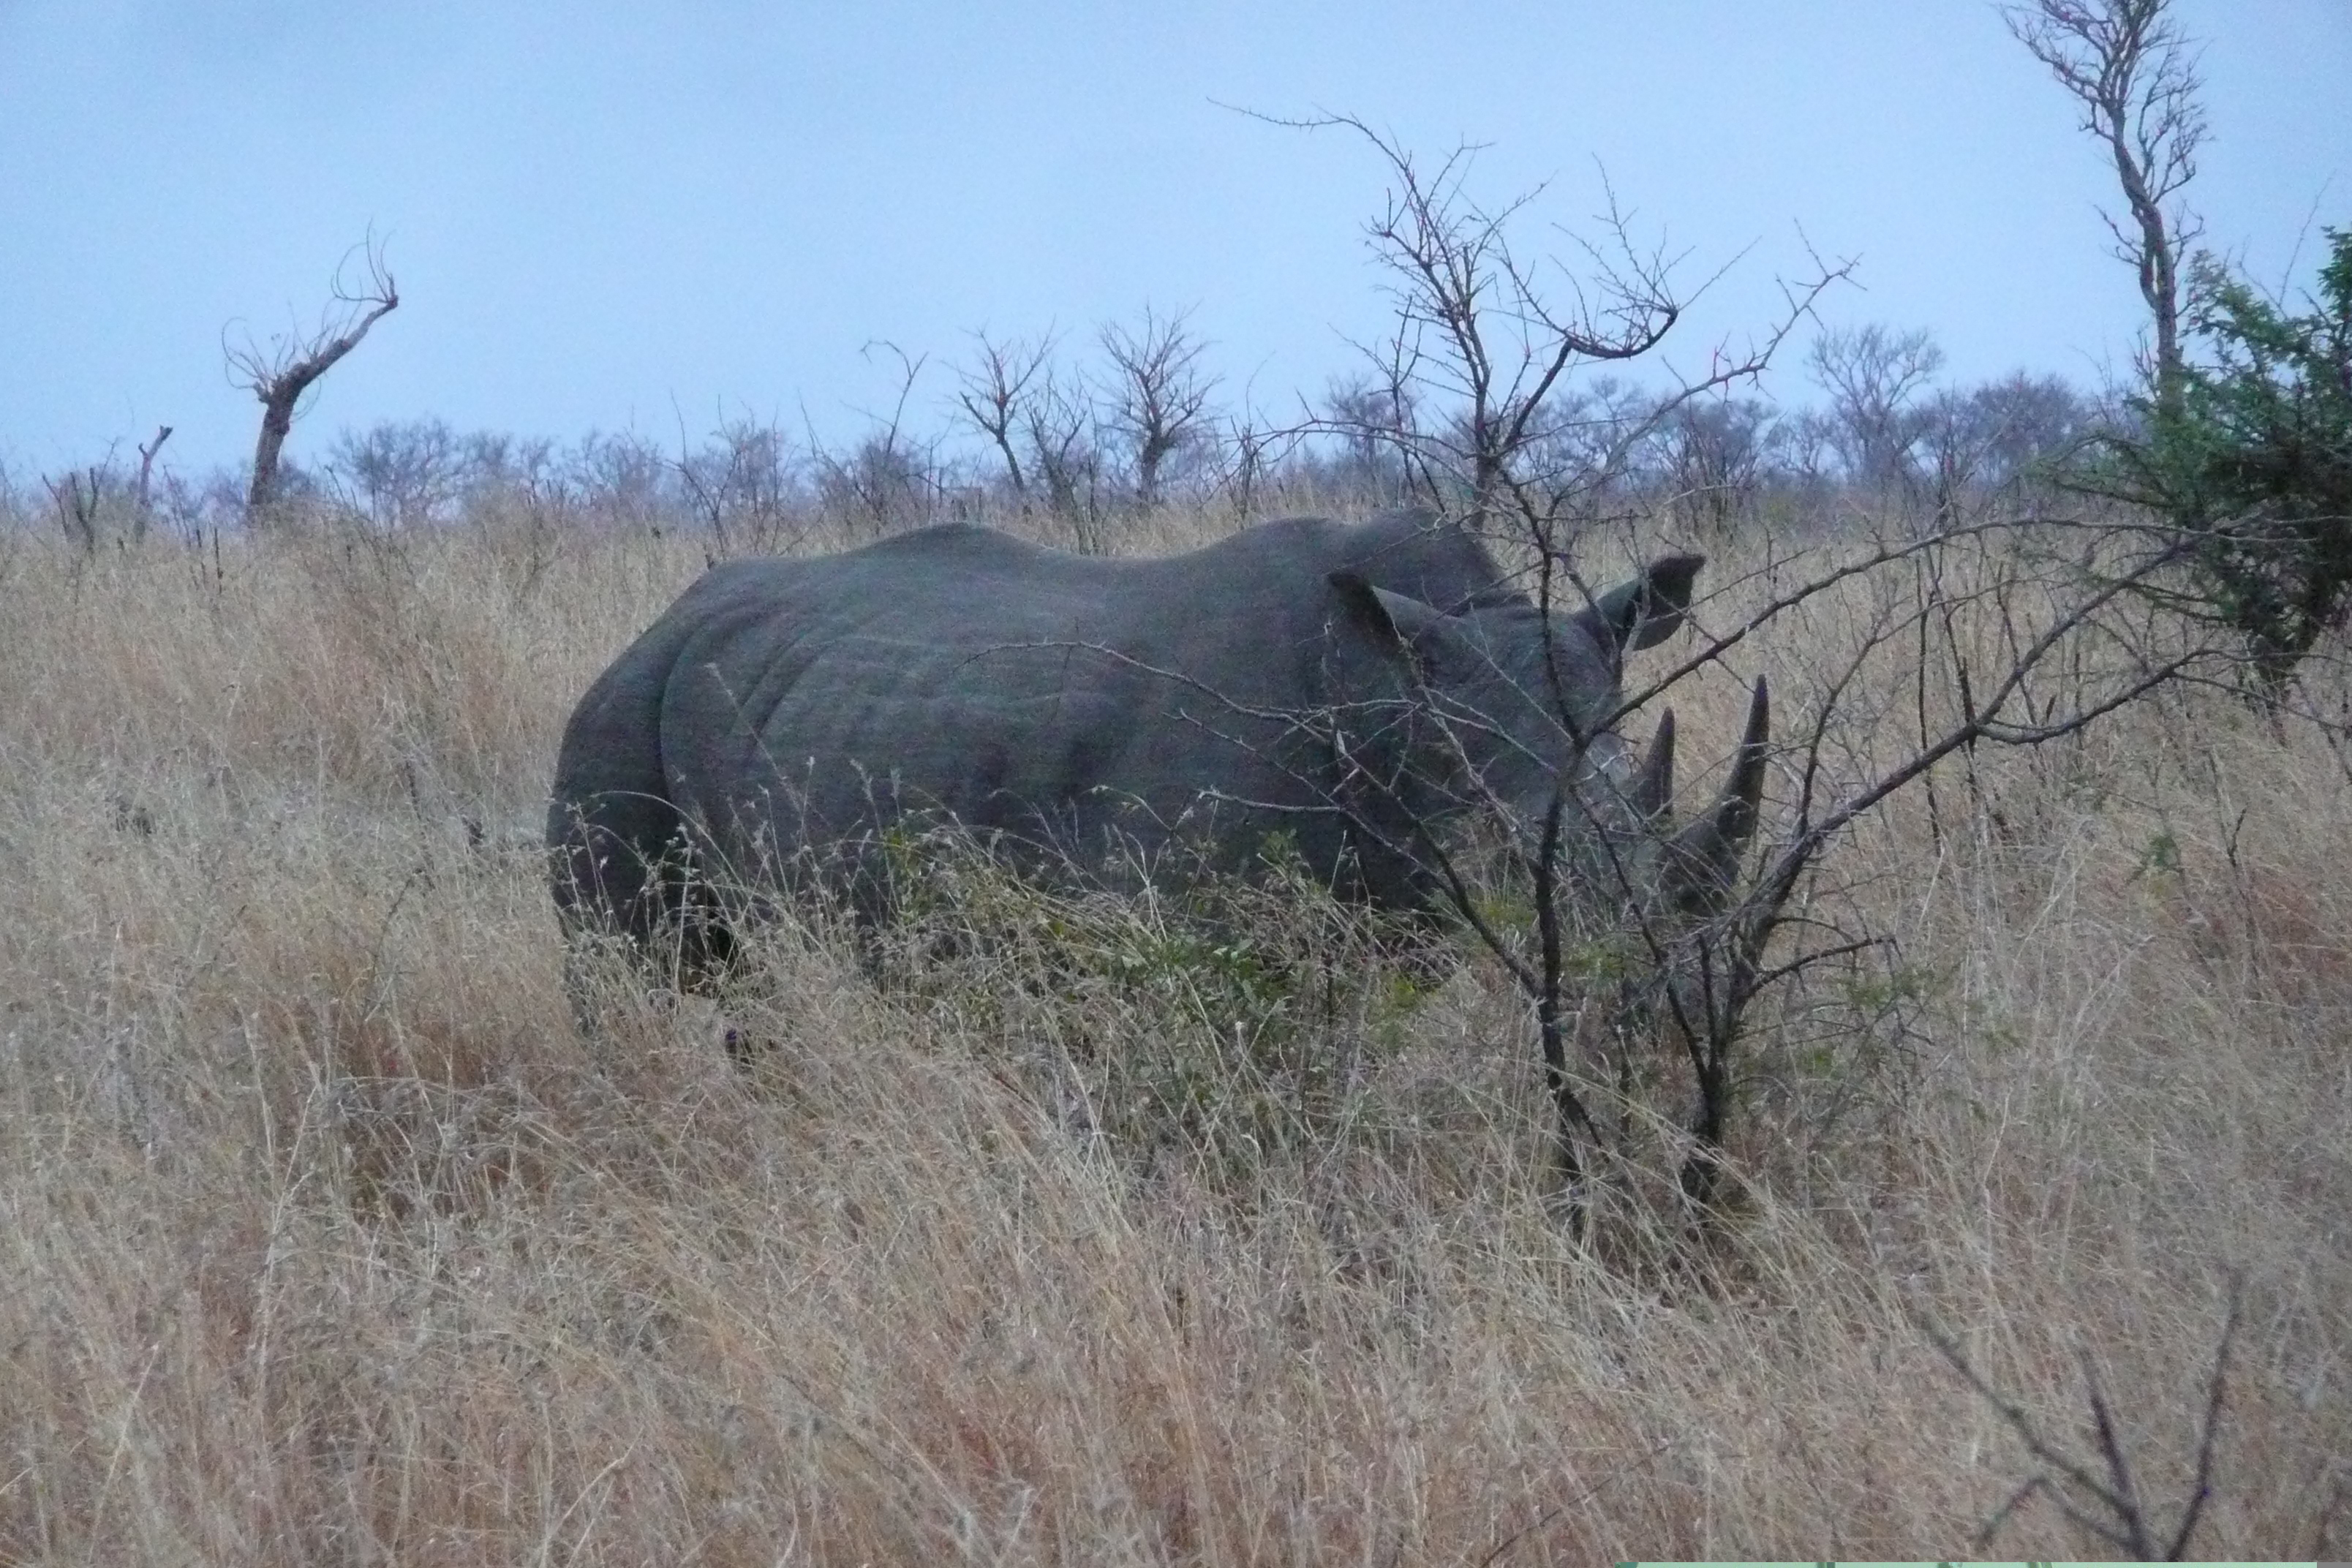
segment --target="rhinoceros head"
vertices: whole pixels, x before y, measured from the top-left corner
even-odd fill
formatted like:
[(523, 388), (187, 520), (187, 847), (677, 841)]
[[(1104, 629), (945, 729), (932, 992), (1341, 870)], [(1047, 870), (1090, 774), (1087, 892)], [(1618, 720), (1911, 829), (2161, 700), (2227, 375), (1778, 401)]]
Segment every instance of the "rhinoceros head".
[(1548, 819), (1581, 878), (1599, 891), (1631, 898), (1657, 912), (1696, 918), (1726, 902), (1756, 824), (1769, 741), (1769, 698), (1759, 680), (1731, 778), (1707, 808), (1677, 828), (1674, 820), (1675, 715), (1663, 714), (1646, 757), (1637, 764), (1615, 726), (1622, 716), (1623, 656), (1664, 641), (1685, 624), (1702, 556), (1673, 555), (1574, 609), (1544, 609), (1517, 597), (1447, 611), (1342, 572), (1329, 578), (1356, 625), (1406, 678), (1391, 702), (1403, 740), (1386, 748), (1383, 785), (1416, 823), (1476, 811), (1504, 823), (1513, 842), (1530, 848), (1543, 838)]

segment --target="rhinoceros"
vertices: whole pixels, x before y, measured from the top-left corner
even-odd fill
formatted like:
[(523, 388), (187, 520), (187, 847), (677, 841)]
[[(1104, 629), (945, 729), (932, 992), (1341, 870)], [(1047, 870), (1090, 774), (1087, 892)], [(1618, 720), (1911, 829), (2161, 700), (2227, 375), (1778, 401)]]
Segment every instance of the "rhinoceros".
[(1537, 604), (1461, 526), (1407, 510), (1349, 524), (1312, 517), (1265, 522), (1184, 555), (1114, 560), (1060, 552), (978, 526), (931, 527), (830, 557), (735, 560), (714, 565), (595, 680), (571, 718), (562, 743), (548, 826), (555, 897), (569, 930), (683, 942), (686, 969), (723, 962), (733, 942), (713, 885), (781, 891), (805, 870), (883, 918), (884, 847), (917, 825), (956, 823), (1067, 875), (1145, 874), (1163, 859), (1247, 870), (1276, 841), (1340, 895), (1405, 909), (1442, 902), (1440, 837), (1450, 821), (1485, 808), (1527, 824), (1571, 801), (1570, 832), (1613, 867), (1649, 866), (1653, 896), (1688, 903), (1729, 880), (1754, 821), (1764, 722), (1760, 687), (1741, 764), (1721, 799), (1671, 839), (1657, 830), (1671, 791), (1671, 714), (1645, 767), (1616, 732), (1623, 654), (1662, 642), (1684, 622), (1701, 556), (1667, 555), (1610, 591)]

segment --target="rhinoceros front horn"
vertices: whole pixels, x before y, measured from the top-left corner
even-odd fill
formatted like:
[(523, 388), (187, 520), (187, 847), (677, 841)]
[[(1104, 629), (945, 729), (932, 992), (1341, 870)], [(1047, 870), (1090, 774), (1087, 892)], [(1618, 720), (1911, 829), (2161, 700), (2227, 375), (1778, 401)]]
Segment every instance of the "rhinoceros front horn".
[(1643, 821), (1658, 830), (1670, 821), (1675, 760), (1675, 718), (1671, 707), (1662, 714), (1631, 794), (1632, 803)]
[[(1769, 710), (1768, 683), (1759, 676), (1754, 689), (1743, 738), (1728, 781), (1706, 812), (1675, 834), (1668, 843), (1664, 891), (1675, 905), (1692, 914), (1714, 913), (1727, 905), (1738, 879), (1741, 860), (1757, 826), (1769, 747)], [(1664, 784), (1671, 785), (1672, 721), (1666, 716), (1637, 786), (1639, 801), (1652, 786), (1658, 749), (1667, 749)]]

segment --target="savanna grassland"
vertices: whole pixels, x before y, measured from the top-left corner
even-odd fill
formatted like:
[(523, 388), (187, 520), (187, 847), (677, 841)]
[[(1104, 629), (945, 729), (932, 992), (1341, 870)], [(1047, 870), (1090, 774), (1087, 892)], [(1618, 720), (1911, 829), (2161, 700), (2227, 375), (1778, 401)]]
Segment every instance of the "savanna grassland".
[[(1150, 907), (995, 911), (983, 877), (962, 909), (1000, 938), (872, 955), (815, 917), (761, 942), (733, 1012), (772, 1051), (740, 1071), (708, 1005), (659, 1007), (607, 973), (595, 1043), (576, 1029), (536, 839), (558, 733), (586, 681), (704, 565), (700, 540), (487, 514), (460, 526), (71, 553), (45, 535), (0, 533), (0, 1560), (132, 1563), (1596, 1563), (1626, 1558), (1955, 1556), (2040, 1465), (1932, 1342), (1935, 1323), (2056, 1444), (2095, 1463), (2084, 1368), (2095, 1369), (2154, 1516), (2185, 1499), (2232, 1278), (2243, 1290), (2199, 1556), (2341, 1555), (2352, 1470), (2352, 781), (2316, 728), (2195, 689), (2159, 693), (2063, 745), (1960, 758), (1834, 846), (1837, 920), (1890, 942), (1883, 967), (1760, 1011), (1749, 1043), (1729, 1219), (1700, 1245), (1576, 1244), (1551, 1203), (1528, 1012), (1491, 957), (1382, 960), (1337, 909), (1266, 910), (1245, 953)], [(1848, 629), (1829, 600), (1742, 643), (1740, 676), (1769, 672), (1792, 734), (1841, 665)], [(1742, 692), (1729, 677), (1677, 696), (1692, 788), (1730, 751)], [(1992, 1542), (2005, 1555), (2105, 1555), (2041, 1495), (2021, 1502)], [(1859, 749), (1909, 700), (1899, 648), (1847, 689)], [(1770, 580), (1720, 549), (1703, 621), (1736, 622)], [(1226, 524), (1176, 516), (1133, 546), (1165, 550)]]

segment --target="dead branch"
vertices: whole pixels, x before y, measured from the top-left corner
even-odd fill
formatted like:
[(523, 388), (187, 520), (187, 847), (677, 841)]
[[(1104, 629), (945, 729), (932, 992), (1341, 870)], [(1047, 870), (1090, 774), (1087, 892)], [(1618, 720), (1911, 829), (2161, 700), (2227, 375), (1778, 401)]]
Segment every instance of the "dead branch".
[(2100, 1468), (2073, 1457), (2042, 1435), (2021, 1404), (2004, 1394), (1977, 1369), (1952, 1334), (1915, 1306), (1910, 1310), (1914, 1321), (1945, 1358), (2019, 1436), (2031, 1455), (2045, 1468), (2021, 1485), (1981, 1528), (1975, 1545), (1981, 1551), (2016, 1510), (2036, 1494), (2050, 1496), (2072, 1524), (2137, 1561), (2181, 1561), (2210, 1496), (2214, 1454), (2225, 1395), (2228, 1363), (2242, 1311), (2243, 1279), (2233, 1276), (2199, 1428), (2198, 1456), (2194, 1479), (2174, 1530), (2165, 1531), (2151, 1519), (2089, 1352), (2080, 1354)]

